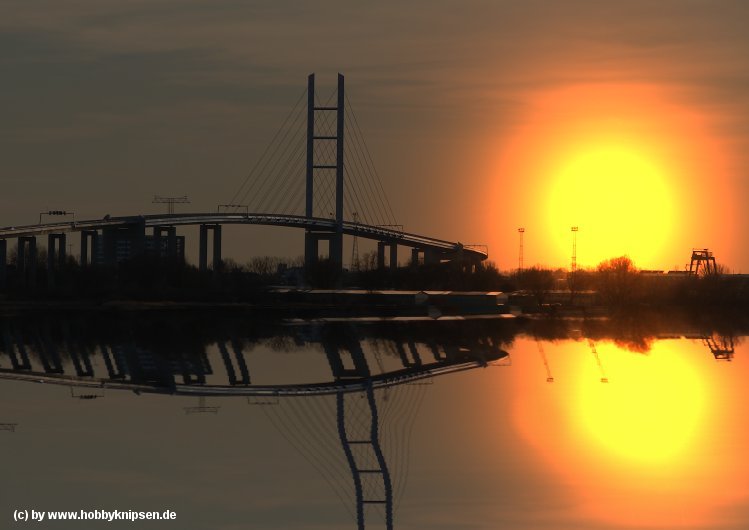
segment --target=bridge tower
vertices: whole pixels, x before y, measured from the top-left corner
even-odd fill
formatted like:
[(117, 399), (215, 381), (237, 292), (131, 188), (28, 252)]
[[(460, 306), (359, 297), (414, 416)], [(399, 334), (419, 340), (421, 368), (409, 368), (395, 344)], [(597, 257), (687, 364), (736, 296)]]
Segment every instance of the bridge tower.
[[(317, 261), (319, 241), (326, 239), (329, 243), (329, 258), (338, 270), (342, 269), (343, 261), (343, 235), (344, 129), (345, 118), (344, 114), (345, 104), (344, 77), (339, 72), (337, 90), (337, 106), (316, 106), (315, 99), (315, 74), (310, 74), (308, 78), (308, 92), (307, 149), (306, 168), (305, 216), (309, 219), (314, 217), (314, 191), (315, 175), (321, 171), (335, 171), (335, 228), (333, 232), (308, 229), (305, 234), (305, 267), (309, 268)], [(336, 135), (317, 135), (315, 127), (315, 115), (320, 112), (336, 112)], [(332, 141), (336, 142), (336, 155), (335, 164), (325, 163), (315, 159), (315, 147), (317, 142), (328, 142)]]

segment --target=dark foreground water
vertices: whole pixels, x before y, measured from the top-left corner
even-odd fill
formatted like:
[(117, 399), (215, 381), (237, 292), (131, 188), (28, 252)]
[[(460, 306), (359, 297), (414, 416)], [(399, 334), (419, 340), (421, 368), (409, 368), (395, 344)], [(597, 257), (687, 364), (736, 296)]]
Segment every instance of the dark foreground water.
[[(681, 528), (742, 529), (749, 527), (749, 419), (746, 413), (749, 352), (742, 332), (692, 322), (650, 326), (574, 320), (522, 323), (505, 320), (407, 322), (268, 322), (249, 315), (168, 314), (153, 312), (122, 315), (71, 315), (4, 319), (0, 324), (0, 454), (0, 528), (354, 529), (358, 528), (593, 529)], [(50, 510), (96, 515), (95, 511), (174, 512), (175, 521), (49, 521)], [(43, 522), (13, 521), (31, 510), (46, 513)]]

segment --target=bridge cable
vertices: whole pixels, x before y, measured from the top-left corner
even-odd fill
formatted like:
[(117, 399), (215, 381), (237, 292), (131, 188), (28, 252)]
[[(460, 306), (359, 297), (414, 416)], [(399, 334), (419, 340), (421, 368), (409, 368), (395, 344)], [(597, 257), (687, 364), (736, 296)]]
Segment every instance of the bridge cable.
[[(272, 154), (264, 160), (262, 168), (262, 176), (258, 174), (258, 179), (253, 182), (253, 186), (247, 189), (243, 195), (241, 200), (243, 203), (252, 192), (250, 202), (257, 204), (258, 195), (261, 203), (263, 201), (261, 193), (268, 194), (268, 182), (271, 182), (271, 189), (273, 186), (273, 177), (280, 159), (288, 152), (290, 146), (293, 145), (294, 131), (298, 130), (301, 114), (301, 112), (297, 112), (293, 122), (280, 139), (275, 145)], [(263, 213), (262, 208), (258, 208), (260, 213)]]
[[(285, 163), (281, 167), (282, 170), (289, 162), (289, 150), (291, 147), (294, 154), (293, 146), (294, 140), (293, 136), (287, 143), (288, 133), (293, 130), (297, 129), (301, 114), (300, 112), (297, 116), (291, 127), (282, 140), (283, 144), (283, 150), (277, 157), (278, 148), (274, 153), (272, 166), (266, 174), (258, 191), (259, 192), (264, 189), (264, 194), (259, 199), (260, 213), (263, 213), (262, 210), (266, 205), (267, 198), (275, 192), (278, 181), (276, 178), (270, 178), (277, 176), (279, 163), (282, 158), (286, 157)], [(270, 185), (264, 188), (264, 187), (270, 179)], [(264, 168), (268, 165), (266, 164)]]
[(378, 195), (371, 181), (371, 178), (366, 178), (369, 172), (364, 155), (361, 153), (362, 149), (359, 138), (356, 132), (355, 126), (352, 120), (349, 120), (349, 124), (352, 131), (352, 138), (353, 148), (357, 163), (361, 166), (363, 176), (362, 178), (364, 187), (368, 190), (370, 201), (376, 209), (375, 212), (376, 216), (376, 224), (383, 225), (388, 224), (386, 212), (384, 211), (383, 204)]
[[(360, 174), (358, 170), (362, 170), (363, 174), (363, 164), (360, 155), (357, 141), (355, 136), (352, 136), (352, 144), (353, 148), (348, 151), (354, 155), (351, 158), (352, 163), (349, 167), (352, 169), (351, 173), (352, 177), (358, 177), (351, 179), (356, 187), (355, 189), (361, 191), (363, 196), (367, 198), (366, 190), (363, 190), (363, 186), (360, 186), (360, 180), (366, 183), (362, 178), (358, 178)], [(369, 211), (366, 205), (367, 201), (360, 200), (356, 203), (360, 203), (359, 210), (362, 212), (367, 224), (384, 224), (381, 220), (379, 211), (374, 212), (375, 216), (372, 220), (375, 222), (370, 222)], [(371, 196), (371, 189), (369, 194)], [(375, 208), (377, 205), (375, 202)]]
[[(294, 179), (292, 178), (288, 180), (291, 183), (282, 194), (282, 197), (286, 200), (281, 204), (279, 204), (278, 209), (279, 212), (293, 214), (304, 215), (303, 205), (305, 198), (304, 188), (305, 184), (301, 179)], [(305, 154), (304, 149), (301, 153), (300, 161), (304, 159)], [(299, 209), (295, 206), (299, 204)]]
[[(349, 139), (351, 148), (348, 150), (349, 158), (351, 164), (347, 166), (350, 170), (351, 181), (355, 186), (354, 190), (359, 192), (366, 200), (367, 196), (366, 190), (361, 184), (364, 182), (360, 175), (363, 170), (363, 166), (357, 140), (355, 135), (351, 134)], [(375, 224), (379, 223), (376, 210), (375, 217), (371, 219), (368, 205), (368, 201), (362, 200), (357, 193), (359, 211), (365, 220), (365, 224)], [(347, 118), (347, 123), (351, 128), (351, 121)]]
[(347, 96), (346, 98), (348, 107), (352, 116), (355, 126), (354, 130), (357, 137), (361, 137), (361, 141), (363, 145), (369, 165), (378, 185), (380, 192), (379, 198), (383, 201), (389, 214), (389, 218), (393, 225), (397, 223), (394, 213), (384, 189), (383, 185), (375, 166), (372, 157), (358, 123), (357, 116)]
[(242, 184), (234, 194), (229, 204), (236, 204), (237, 198), (248, 183), (271, 148), (278, 137), (285, 128), (289, 120), (297, 110), (297, 108), (307, 94), (307, 89), (305, 88), (280, 127), (276, 133), (254, 165), (249, 173), (245, 178)]
[(373, 211), (376, 216), (378, 225), (392, 224), (383, 205), (383, 203), (372, 183), (371, 175), (368, 169), (360, 139), (355, 133), (354, 136), (354, 146), (361, 168), (361, 173), (362, 187), (367, 190), (367, 194), (368, 198), (367, 202), (373, 206)]
[[(262, 206), (267, 196), (274, 187), (275, 179), (271, 178), (275, 176), (280, 159), (288, 153), (289, 149), (293, 144), (294, 131), (298, 129), (298, 125), (302, 114), (298, 113), (292, 125), (277, 144), (271, 157), (266, 160), (263, 166), (264, 177), (255, 181), (257, 185), (247, 190), (242, 197), (243, 202), (251, 191), (257, 190), (255, 196), (249, 201), (257, 201), (259, 196), (259, 202), (255, 202), (260, 213), (264, 213)], [(267, 185), (270, 180), (270, 186)]]
[(354, 120), (356, 134), (361, 140), (370, 170), (370, 174), (380, 191), (378, 197), (384, 204), (385, 209), (388, 213), (388, 219), (391, 224), (397, 224), (397, 220), (386, 193), (381, 179), (374, 163), (374, 161), (367, 145), (366, 140), (358, 124), (358, 120), (352, 106), (351, 109), (351, 113)]
[[(341, 480), (333, 471), (337, 467), (330, 457), (326, 458), (311, 452), (310, 445), (315, 446), (300, 436), (297, 429), (289, 425), (290, 420), (287, 412), (284, 420), (279, 416), (275, 418), (263, 406), (263, 411), (271, 422), (282, 435), (303, 457), (324, 479), (331, 487), (334, 493), (341, 501), (344, 507), (355, 521), (355, 516), (349, 507), (353, 498), (347, 489), (340, 484)], [(289, 397), (283, 401), (292, 404), (294, 397)], [(330, 426), (331, 432), (336, 432), (335, 426)], [(305, 401), (316, 397), (306, 397)], [(348, 483), (347, 477), (343, 483)], [(340, 471), (337, 475), (341, 475)]]
[(294, 153), (289, 155), (286, 163), (279, 172), (280, 176), (287, 174), (285, 181), (278, 180), (279, 184), (276, 194), (269, 198), (269, 202), (266, 210), (271, 213), (279, 213), (288, 214), (292, 213), (281, 206), (289, 202), (292, 195), (296, 193), (302, 179), (290, 177), (294, 174), (294, 169), (298, 167), (304, 159), (305, 153), (304, 144), (296, 149)]
[[(296, 419), (295, 425), (304, 425), (309, 432), (316, 433), (315, 438), (320, 441), (325, 440), (326, 444), (320, 447), (320, 455), (326, 457), (326, 467), (332, 471), (336, 469), (336, 463), (339, 477), (343, 477), (343, 482), (348, 484), (348, 474), (344, 468), (340, 453), (338, 439), (331, 439), (330, 434), (336, 431), (335, 426), (329, 420), (335, 415), (321, 413), (320, 411), (328, 400), (329, 396), (315, 397), (311, 396), (291, 401), (292, 410)], [(303, 411), (296, 405), (306, 405)], [(327, 429), (323, 428), (327, 420)]]
[(276, 213), (278, 204), (286, 198), (285, 195), (290, 187), (293, 187), (295, 181), (301, 180), (290, 176), (294, 174), (294, 168), (298, 166), (302, 161), (304, 157), (304, 147), (303, 143), (295, 147), (290, 143), (286, 151), (287, 155), (285, 161), (279, 166), (277, 162), (278, 170), (275, 166), (272, 175), (274, 176), (272, 185), (268, 187), (264, 195), (260, 198), (261, 211), (266, 211), (270, 213)]

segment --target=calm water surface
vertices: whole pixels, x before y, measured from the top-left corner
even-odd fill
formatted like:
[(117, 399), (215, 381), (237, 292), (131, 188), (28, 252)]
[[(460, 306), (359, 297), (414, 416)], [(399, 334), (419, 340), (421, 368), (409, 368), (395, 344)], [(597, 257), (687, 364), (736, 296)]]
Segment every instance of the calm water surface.
[[(388, 528), (413, 529), (551, 529), (680, 528), (743, 529), (749, 527), (749, 424), (746, 413), (749, 352), (743, 336), (679, 327), (653, 335), (627, 336), (574, 320), (539, 328), (500, 321), (396, 323), (263, 323), (240, 319), (218, 323), (195, 316), (161, 318), (88, 318), (9, 319), (3, 322), (0, 358), (0, 446), (4, 470), (0, 478), (0, 528), (42, 528), (329, 529)], [(173, 510), (177, 521), (14, 523), (13, 512), (17, 510)]]

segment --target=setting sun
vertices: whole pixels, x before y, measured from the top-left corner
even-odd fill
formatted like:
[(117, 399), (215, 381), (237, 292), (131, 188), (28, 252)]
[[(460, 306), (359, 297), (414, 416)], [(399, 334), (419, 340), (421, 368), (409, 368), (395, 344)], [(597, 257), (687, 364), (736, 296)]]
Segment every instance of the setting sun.
[(672, 230), (674, 193), (667, 187), (664, 171), (657, 163), (636, 149), (617, 146), (602, 145), (584, 148), (570, 155), (553, 177), (549, 191), (547, 211), (550, 225), (565, 228), (555, 232), (557, 248), (569, 250), (569, 226), (579, 226), (581, 243), (579, 254), (586, 257), (585, 262), (596, 263), (613, 256), (636, 253), (639, 259), (649, 262), (657, 255)]
[[(525, 263), (553, 267), (570, 267), (572, 252), (571, 226), (577, 226), (577, 262), (579, 267), (595, 267), (600, 261), (627, 254), (640, 269), (682, 269), (692, 247), (708, 246), (726, 256), (734, 229), (735, 195), (730, 193), (729, 172), (721, 146), (710, 133), (710, 123), (663, 87), (645, 84), (590, 84), (566, 86), (530, 94), (517, 135), (500, 140), (502, 147), (490, 165), (495, 195), (506, 199), (501, 209), (486, 215), (491, 225), (501, 227), (502, 244), (507, 253), (506, 266), (515, 264), (516, 227), (525, 227)], [(719, 205), (721, 216), (696, 214)]]

